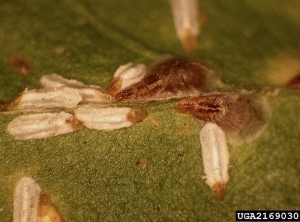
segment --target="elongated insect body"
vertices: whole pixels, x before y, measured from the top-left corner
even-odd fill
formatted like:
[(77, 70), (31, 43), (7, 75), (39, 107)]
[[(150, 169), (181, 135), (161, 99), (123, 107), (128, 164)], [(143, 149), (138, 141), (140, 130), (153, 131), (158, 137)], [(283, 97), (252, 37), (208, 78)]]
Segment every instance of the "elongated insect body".
[(115, 99), (119, 101), (144, 101), (144, 102), (170, 99), (179, 98), (183, 98), (189, 96), (194, 96), (199, 95), (200, 92), (206, 88), (207, 73), (207, 69), (198, 63), (189, 62), (181, 59), (172, 58), (164, 60), (148, 70), (146, 75), (138, 82), (127, 87), (115, 94)]
[(51, 89), (30, 90), (26, 90), (20, 95), (10, 104), (8, 106), (10, 110), (21, 110), (28, 109), (49, 108), (53, 108), (60, 107), (71, 108), (76, 106), (82, 100), (82, 96), (77, 92), (67, 87), (61, 87), (63, 88)]
[(37, 222), (37, 213), (39, 201), (40, 192), (41, 190), (39, 186), (32, 178), (28, 177), (22, 177), (17, 183), (14, 190), (13, 216), (13, 221), (16, 222)]
[(61, 222), (62, 218), (57, 209), (55, 208), (46, 194), (41, 194), (41, 188), (32, 178), (28, 177), (22, 177), (17, 183), (14, 190), (14, 198), (13, 221), (16, 222)]
[(224, 132), (216, 123), (207, 122), (203, 127), (200, 132), (200, 138), (202, 154), (202, 158), (204, 167), (204, 171), (206, 176), (206, 183), (208, 184), (217, 200), (223, 200), (225, 196), (225, 191), (226, 185), (229, 180), (228, 170), (229, 162), (229, 154), (228, 150), (226, 137)]
[(213, 96), (203, 96), (187, 99), (182, 100), (175, 105), (175, 109), (176, 108), (178, 112), (185, 113), (190, 113), (197, 118), (206, 121), (216, 122), (216, 121), (220, 120), (227, 115), (228, 111), (228, 107), (224, 100), (220, 97), (211, 95)]
[(79, 108), (74, 111), (76, 118), (83, 123), (86, 127), (90, 129), (101, 130), (113, 130), (131, 126), (133, 123), (138, 122), (146, 118), (147, 114), (146, 110), (140, 109), (133, 109), (126, 107), (107, 107), (107, 108), (87, 106), (83, 106)]
[(198, 16), (198, 7), (197, 0), (170, 0), (173, 16), (174, 23), (177, 35), (181, 42), (186, 52), (191, 52), (195, 50), (197, 46), (197, 39), (199, 32), (199, 25), (200, 27)]
[(76, 120), (72, 114), (64, 112), (59, 113), (45, 113), (22, 115), (17, 117), (10, 122), (7, 127), (7, 131), (16, 139), (21, 140), (37, 139), (53, 137), (59, 135), (61, 135), (73, 132), (84, 127)]

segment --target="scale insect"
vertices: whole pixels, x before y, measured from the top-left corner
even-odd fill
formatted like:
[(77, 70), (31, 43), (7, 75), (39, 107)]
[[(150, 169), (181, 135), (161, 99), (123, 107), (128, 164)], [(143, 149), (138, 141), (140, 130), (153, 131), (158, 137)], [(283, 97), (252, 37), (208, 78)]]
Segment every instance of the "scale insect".
[(59, 222), (63, 221), (61, 215), (51, 202), (47, 194), (41, 194), (41, 187), (37, 184), (35, 180), (29, 177), (22, 177), (16, 184), (14, 190), (13, 216), (13, 222), (47, 222), (45, 221), (53, 222)]
[(176, 30), (176, 33), (181, 42), (183, 46), (185, 51), (189, 53), (193, 52), (196, 49), (197, 45), (197, 38), (200, 32), (200, 27), (198, 11), (198, 1), (196, 0), (170, 0), (170, 2), (172, 10), (174, 25)]
[[(211, 87), (207, 77), (211, 74), (211, 71), (199, 63), (193, 62), (175, 58), (168, 58), (152, 67), (147, 70), (137, 71), (136, 75), (139, 77), (136, 82), (132, 82), (132, 84), (115, 91), (115, 85), (117, 85), (115, 79), (108, 89), (114, 96), (117, 101), (137, 101), (141, 102), (165, 100), (174, 99), (178, 99), (197, 95)], [(126, 79), (126, 74), (130, 75), (133, 73), (128, 71), (123, 74), (123, 79)]]
[(175, 104), (175, 109), (181, 113), (189, 113), (196, 118), (202, 121), (215, 123), (224, 130), (229, 141), (236, 144), (247, 143), (251, 142), (258, 138), (267, 126), (271, 116), (270, 108), (265, 98), (255, 93), (244, 90), (238, 93), (208, 93), (195, 97), (181, 100)]
[(217, 200), (223, 200), (225, 197), (225, 191), (226, 185), (229, 180), (228, 167), (229, 169), (229, 154), (225, 132), (216, 124), (211, 122), (207, 122), (200, 131), (199, 136), (200, 137), (201, 149), (203, 163), (205, 175), (205, 181), (211, 189), (214, 195)]

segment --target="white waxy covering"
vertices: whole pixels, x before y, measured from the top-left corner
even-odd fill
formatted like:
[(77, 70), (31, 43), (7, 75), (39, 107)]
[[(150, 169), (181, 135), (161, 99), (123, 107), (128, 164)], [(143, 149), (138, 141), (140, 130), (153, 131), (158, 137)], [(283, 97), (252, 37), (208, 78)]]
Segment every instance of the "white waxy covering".
[(76, 106), (80, 102), (83, 100), (82, 96), (75, 90), (71, 88), (65, 87), (60, 87), (62, 88), (52, 89), (29, 90), (24, 91), (20, 97), (19, 96), (18, 100), (16, 109), (22, 110), (23, 109), (48, 108), (53, 108), (57, 107), (68, 108), (72, 108)]
[(122, 80), (122, 85), (121, 89), (123, 89), (139, 81), (145, 76), (146, 72), (146, 67), (144, 64), (140, 64), (134, 65), (132, 63), (128, 63), (128, 64), (120, 66), (116, 71), (114, 75), (114, 77), (120, 77)]
[(99, 86), (91, 85), (86, 85), (83, 83), (79, 81), (72, 79), (67, 79), (55, 73), (51, 74), (42, 76), (40, 80), (40, 84), (45, 88), (57, 88), (61, 87), (80, 88), (87, 88), (85, 87), (94, 88), (100, 88)]
[(28, 177), (22, 177), (17, 183), (14, 190), (13, 216), (13, 221), (16, 222), (37, 222), (37, 216), (38, 208), (40, 193), (41, 190), (39, 186), (32, 178)]
[(52, 74), (48, 75), (44, 75), (40, 80), (41, 85), (46, 88), (50, 90), (53, 89), (53, 90), (57, 90), (61, 88), (66, 88), (72, 91), (76, 94), (80, 94), (82, 97), (82, 102), (103, 103), (108, 103), (113, 101), (113, 97), (103, 90), (98, 86), (92, 85), (86, 85), (83, 83), (76, 80), (70, 80), (62, 77), (62, 76), (55, 74)]
[(100, 130), (113, 130), (131, 126), (133, 123), (141, 121), (147, 116), (147, 112), (142, 109), (133, 109), (126, 107), (101, 107), (90, 105), (84, 105), (74, 110), (74, 115), (66, 112), (54, 113), (46, 113), (22, 115), (17, 117), (10, 122), (7, 127), (7, 131), (16, 139), (21, 140), (37, 139), (48, 138), (69, 133), (85, 128)]
[(87, 105), (79, 108), (74, 111), (76, 118), (83, 123), (86, 127), (90, 129), (103, 130), (113, 130), (131, 126), (133, 123), (128, 120), (127, 119), (127, 114), (130, 112), (131, 108), (123, 107), (109, 107), (105, 108), (101, 107), (96, 107)]
[(83, 88), (79, 89), (73, 89), (75, 90), (82, 96), (83, 100), (83, 102), (88, 103), (86, 102), (97, 103), (110, 103), (114, 101), (113, 97), (105, 92), (99, 88)]
[(145, 76), (146, 72), (146, 66), (143, 64), (139, 64), (135, 65), (132, 63), (127, 63), (129, 64), (122, 65), (115, 71), (114, 76), (114, 80), (113, 78), (111, 85), (108, 87), (110, 92), (114, 94), (124, 89), (125, 88), (138, 82)]
[(22, 115), (17, 117), (10, 122), (7, 127), (7, 131), (16, 139), (21, 140), (37, 139), (53, 137), (59, 135), (70, 133), (76, 130), (72, 124), (72, 123), (67, 122), (72, 119), (73, 115), (69, 113), (61, 112), (59, 113), (46, 113), (36, 114)]
[(229, 154), (228, 150), (226, 137), (224, 132), (216, 123), (207, 122), (203, 127), (200, 132), (200, 138), (204, 171), (206, 175), (206, 182), (212, 190), (217, 199), (222, 200), (225, 194), (225, 187), (229, 179), (228, 171), (229, 161)]
[(197, 0), (170, 0), (173, 16), (174, 23), (176, 31), (178, 37), (181, 41), (186, 51), (192, 51), (195, 49), (196, 45), (197, 37), (199, 33), (199, 28), (198, 7)]

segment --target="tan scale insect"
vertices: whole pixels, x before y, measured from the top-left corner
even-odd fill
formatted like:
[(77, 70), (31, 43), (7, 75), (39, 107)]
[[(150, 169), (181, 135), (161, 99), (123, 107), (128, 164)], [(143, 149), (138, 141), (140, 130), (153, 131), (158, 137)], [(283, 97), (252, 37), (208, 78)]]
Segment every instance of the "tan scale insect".
[(155, 101), (162, 100), (175, 99), (199, 95), (199, 93), (206, 89), (207, 85), (207, 77), (208, 69), (199, 63), (191, 62), (184, 60), (175, 58), (171, 58), (163, 61), (148, 70), (144, 77), (139, 81), (127, 87), (120, 91), (115, 94), (115, 99), (118, 101), (143, 101), (141, 102), (150, 101)]
[(216, 123), (218, 125), (224, 130), (229, 141), (235, 143), (248, 143), (258, 138), (266, 127), (270, 119), (270, 109), (265, 98), (255, 93), (244, 91), (237, 93), (211, 93), (192, 98), (182, 100), (176, 103), (175, 107), (178, 112), (185, 113), (189, 113), (196, 118), (203, 121)]

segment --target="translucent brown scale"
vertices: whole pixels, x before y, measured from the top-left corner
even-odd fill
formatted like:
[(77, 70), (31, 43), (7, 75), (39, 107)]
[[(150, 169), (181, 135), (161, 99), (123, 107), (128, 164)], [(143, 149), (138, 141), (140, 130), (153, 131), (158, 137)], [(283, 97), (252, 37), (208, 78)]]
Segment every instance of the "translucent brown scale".
[(178, 112), (185, 113), (189, 113), (196, 118), (203, 121), (216, 123), (219, 126), (225, 131), (227, 139), (232, 143), (238, 144), (251, 142), (259, 137), (266, 127), (270, 119), (270, 109), (267, 102), (264, 97), (253, 92), (241, 91), (242, 92), (229, 93), (208, 93), (195, 97), (181, 100), (175, 104), (175, 107)]
[(183, 98), (198, 95), (205, 90), (210, 89), (211, 84), (207, 77), (211, 74), (211, 71), (200, 63), (187, 61), (182, 59), (173, 58), (169, 58), (146, 70), (144, 77), (137, 82), (121, 90), (116, 91), (114, 85), (107, 88), (117, 101), (137, 101), (141, 102), (154, 101)]

